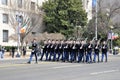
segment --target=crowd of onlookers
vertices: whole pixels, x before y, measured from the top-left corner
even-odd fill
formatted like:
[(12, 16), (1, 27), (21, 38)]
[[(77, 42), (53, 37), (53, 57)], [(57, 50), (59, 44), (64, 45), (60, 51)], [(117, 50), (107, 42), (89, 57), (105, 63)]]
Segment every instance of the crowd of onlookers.
[[(0, 46), (0, 59), (3, 59), (7, 52), (10, 53), (6, 55), (13, 57), (11, 58), (14, 58), (16, 56), (15, 53), (16, 51), (17, 53), (17, 51), (16, 47), (12, 46), (9, 51), (6, 51), (5, 47)], [(22, 55), (25, 56), (26, 54), (26, 47), (23, 47), (22, 50)]]

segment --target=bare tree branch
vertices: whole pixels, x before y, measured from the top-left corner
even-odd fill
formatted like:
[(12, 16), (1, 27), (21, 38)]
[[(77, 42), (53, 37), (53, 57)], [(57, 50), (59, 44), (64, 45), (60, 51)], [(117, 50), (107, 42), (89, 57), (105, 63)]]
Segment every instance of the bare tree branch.
[(36, 10), (31, 10), (31, 0), (24, 0), (24, 5), (23, 3), (22, 8), (18, 8), (17, 3), (16, 5), (17, 1), (18, 0), (10, 0), (10, 8), (8, 9), (9, 11), (8, 10), (9, 14), (9, 22), (11, 27), (12, 25), (12, 27), (15, 32), (16, 33), (10, 36), (11, 39), (16, 41), (18, 40), (17, 37), (17, 33), (18, 21), (15, 19), (17, 19), (17, 15), (19, 16), (21, 15), (22, 16), (21, 20), (22, 18), (21, 26), (19, 27), (23, 28), (21, 27), (25, 27), (25, 33), (21, 33), (20, 35), (21, 37), (21, 41), (20, 39), (21, 43), (21, 47), (24, 42), (24, 39), (30, 34), (32, 33), (30, 32), (34, 31), (32, 30), (39, 31), (39, 29), (41, 26), (42, 22), (42, 18), (43, 12), (40, 10), (37, 9), (41, 9), (38, 5), (34, 5), (36, 6), (35, 7), (37, 6), (37, 8), (34, 9)]

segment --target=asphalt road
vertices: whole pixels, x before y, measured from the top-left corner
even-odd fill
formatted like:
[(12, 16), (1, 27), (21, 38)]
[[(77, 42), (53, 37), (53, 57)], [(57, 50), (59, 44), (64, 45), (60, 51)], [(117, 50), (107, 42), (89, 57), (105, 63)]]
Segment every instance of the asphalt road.
[(111, 54), (107, 63), (103, 62), (104, 63), (94, 63), (90, 64), (82, 63), (72, 63), (54, 62), (49, 62), (41, 61), (36, 64), (34, 63), (35, 61), (32, 62), (32, 64), (27, 64), (25, 63), (29, 60), (27, 59), (14, 59), (0, 60), (0, 80), (120, 80), (120, 55), (112, 56)]

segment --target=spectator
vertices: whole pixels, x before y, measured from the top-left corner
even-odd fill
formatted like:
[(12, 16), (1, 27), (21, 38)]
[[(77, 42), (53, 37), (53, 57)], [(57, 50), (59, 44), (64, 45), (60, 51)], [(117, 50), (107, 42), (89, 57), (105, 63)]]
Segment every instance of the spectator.
[(23, 50), (23, 55), (25, 58), (26, 52), (26, 47), (23, 47), (22, 52)]
[(6, 48), (2, 47), (1, 52), (2, 52), (1, 57), (2, 58), (4, 58), (5, 49)]
[(12, 52), (12, 58), (14, 58), (15, 51), (15, 47), (13, 46), (11, 50)]
[(0, 47), (0, 58), (1, 60), (2, 51)]

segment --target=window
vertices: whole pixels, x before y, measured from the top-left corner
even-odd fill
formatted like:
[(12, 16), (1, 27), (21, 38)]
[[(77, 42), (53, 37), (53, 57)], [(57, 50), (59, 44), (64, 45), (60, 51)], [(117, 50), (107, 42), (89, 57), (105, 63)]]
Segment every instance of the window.
[(1, 1), (3, 5), (7, 5), (8, 4), (8, 0), (1, 0)]
[(22, 0), (17, 0), (18, 7), (21, 8), (22, 8)]
[(3, 30), (3, 42), (8, 42), (8, 30)]
[(35, 2), (31, 2), (31, 10), (35, 10)]
[(3, 14), (3, 23), (8, 23), (8, 14)]

